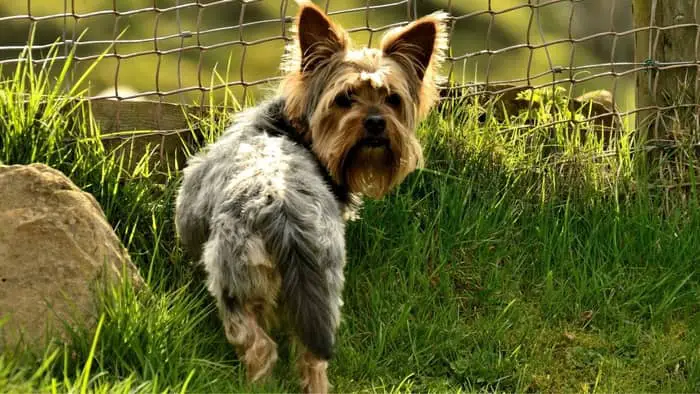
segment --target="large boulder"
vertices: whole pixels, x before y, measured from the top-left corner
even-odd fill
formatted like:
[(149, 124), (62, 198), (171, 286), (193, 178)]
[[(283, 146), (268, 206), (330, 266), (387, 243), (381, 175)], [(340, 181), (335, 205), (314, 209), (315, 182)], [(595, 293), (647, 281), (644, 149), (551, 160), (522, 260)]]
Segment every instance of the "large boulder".
[(96, 321), (95, 290), (102, 284), (116, 284), (122, 277), (122, 272), (127, 272), (135, 286), (142, 287), (143, 281), (125, 249), (107, 221), (101, 208), (92, 195), (82, 191), (60, 172), (42, 164), (0, 166), (0, 325), (0, 347), (12, 347), (21, 342), (25, 346), (41, 345), (55, 337), (67, 340), (65, 325), (88, 327)]

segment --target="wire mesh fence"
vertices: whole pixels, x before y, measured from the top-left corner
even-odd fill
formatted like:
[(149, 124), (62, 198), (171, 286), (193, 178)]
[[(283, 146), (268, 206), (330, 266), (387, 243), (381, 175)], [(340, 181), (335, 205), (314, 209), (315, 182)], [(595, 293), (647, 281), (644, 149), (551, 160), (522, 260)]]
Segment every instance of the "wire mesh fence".
[[(449, 12), (451, 49), (445, 69), (456, 89), (463, 95), (482, 93), (514, 95), (525, 89), (563, 86), (571, 97), (594, 98), (608, 111), (623, 116), (642, 111), (660, 111), (681, 106), (697, 108), (698, 79), (693, 75), (688, 83), (692, 92), (685, 102), (662, 103), (658, 101), (665, 73), (696, 73), (700, 33), (698, 0), (647, 0), (648, 9), (632, 11), (632, 0), (318, 0), (319, 4), (350, 33), (357, 45), (376, 44), (383, 31), (438, 9)], [(57, 42), (65, 57), (74, 47), (76, 56), (73, 72), (77, 75), (103, 51), (109, 50), (91, 77), (90, 96), (126, 100), (146, 99), (177, 103), (203, 103), (211, 92), (218, 94), (225, 88), (231, 88), (239, 98), (263, 96), (280, 76), (278, 69), (285, 44), (290, 40), (289, 29), (297, 7), (293, 0), (27, 0), (0, 4), (0, 24), (5, 32), (0, 39), (0, 64), (6, 66), (17, 61), (18, 54), (26, 48), (29, 31), (36, 29), (32, 51), (35, 62), (47, 61), (42, 56), (50, 45)], [(669, 40), (681, 40), (686, 50), (679, 56), (668, 56)], [(648, 46), (640, 51), (640, 34)], [(602, 92), (594, 97), (590, 92)]]
[[(73, 45), (77, 48), (77, 67), (96, 58), (108, 45), (113, 44), (95, 82), (96, 89), (109, 91), (125, 98), (150, 97), (174, 98), (189, 93), (202, 93), (222, 88), (224, 84), (239, 87), (240, 93), (255, 92), (277, 78), (277, 70), (296, 4), (288, 0), (239, 0), (105, 1), (67, 0), (54, 2), (30, 0), (25, 3), (1, 6), (0, 23), (10, 27), (9, 40), (0, 46), (1, 63), (12, 63), (25, 45), (30, 26), (35, 24), (39, 36), (33, 50), (41, 51), (58, 38), (65, 56)], [(320, 4), (350, 32), (358, 44), (375, 44), (379, 34), (391, 27), (404, 24), (416, 17), (437, 9), (446, 9), (452, 16), (452, 53), (448, 60), (447, 72), (461, 85), (473, 78), (486, 83), (542, 85), (548, 82), (566, 80), (580, 84), (639, 66), (631, 60), (631, 15), (629, 1), (480, 1), (336, 1), (328, 0)], [(211, 73), (216, 62), (220, 73), (227, 71), (229, 80), (211, 82)], [(598, 13), (605, 13), (606, 22), (586, 26), (592, 15), (599, 19)], [(82, 40), (76, 39), (86, 29)]]

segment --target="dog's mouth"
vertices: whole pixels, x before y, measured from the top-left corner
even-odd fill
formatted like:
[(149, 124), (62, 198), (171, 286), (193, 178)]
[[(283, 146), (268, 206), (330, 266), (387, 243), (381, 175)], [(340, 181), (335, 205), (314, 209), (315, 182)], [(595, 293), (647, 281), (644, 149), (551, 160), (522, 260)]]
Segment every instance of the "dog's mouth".
[(348, 180), (347, 177), (350, 167), (356, 165), (358, 160), (362, 160), (361, 157), (362, 153), (368, 151), (374, 151), (378, 153), (381, 150), (387, 164), (393, 162), (394, 158), (394, 154), (391, 148), (391, 144), (389, 139), (385, 137), (365, 137), (354, 144), (344, 157), (340, 166), (342, 177), (342, 182), (346, 185)]
[(388, 149), (390, 146), (390, 142), (388, 138), (384, 137), (367, 137), (360, 140), (356, 145), (359, 148), (367, 147), (370, 148), (376, 148), (383, 147)]

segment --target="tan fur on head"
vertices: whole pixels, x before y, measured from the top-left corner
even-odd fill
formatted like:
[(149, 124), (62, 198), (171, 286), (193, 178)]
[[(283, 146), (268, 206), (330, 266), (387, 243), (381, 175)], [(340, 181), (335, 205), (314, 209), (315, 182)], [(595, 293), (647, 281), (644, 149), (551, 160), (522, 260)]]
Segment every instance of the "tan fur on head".
[[(421, 18), (404, 27), (392, 30), (383, 37), (379, 49), (353, 48), (348, 33), (329, 19), (322, 10), (308, 1), (299, 1), (300, 8), (294, 29), (295, 39), (288, 48), (283, 66), (286, 75), (281, 84), (281, 93), (286, 99), (285, 111), (337, 183), (347, 186), (351, 192), (379, 198), (403, 181), (405, 177), (422, 164), (422, 150), (415, 135), (416, 126), (428, 113), (438, 99), (439, 71), (447, 44), (445, 22), (448, 14), (438, 12)], [(370, 134), (365, 122), (371, 117), (380, 117), (386, 126), (380, 137)]]

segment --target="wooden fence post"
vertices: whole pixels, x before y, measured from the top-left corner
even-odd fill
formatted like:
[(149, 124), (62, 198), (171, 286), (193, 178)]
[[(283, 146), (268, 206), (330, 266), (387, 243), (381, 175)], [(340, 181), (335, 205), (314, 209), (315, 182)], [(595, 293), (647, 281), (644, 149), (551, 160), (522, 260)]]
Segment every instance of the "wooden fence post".
[[(664, 130), (660, 117), (664, 115), (657, 110), (658, 107), (666, 107), (682, 104), (697, 104), (698, 94), (698, 69), (700, 65), (698, 55), (700, 40), (700, 29), (697, 25), (700, 21), (700, 9), (695, 9), (695, 0), (633, 0), (634, 28), (640, 30), (635, 33), (635, 62), (644, 64), (649, 68), (637, 74), (636, 107), (641, 110), (637, 112), (636, 121), (637, 130), (652, 131), (647, 137), (655, 139), (671, 139), (670, 130)], [(692, 108), (696, 113), (698, 108)]]

